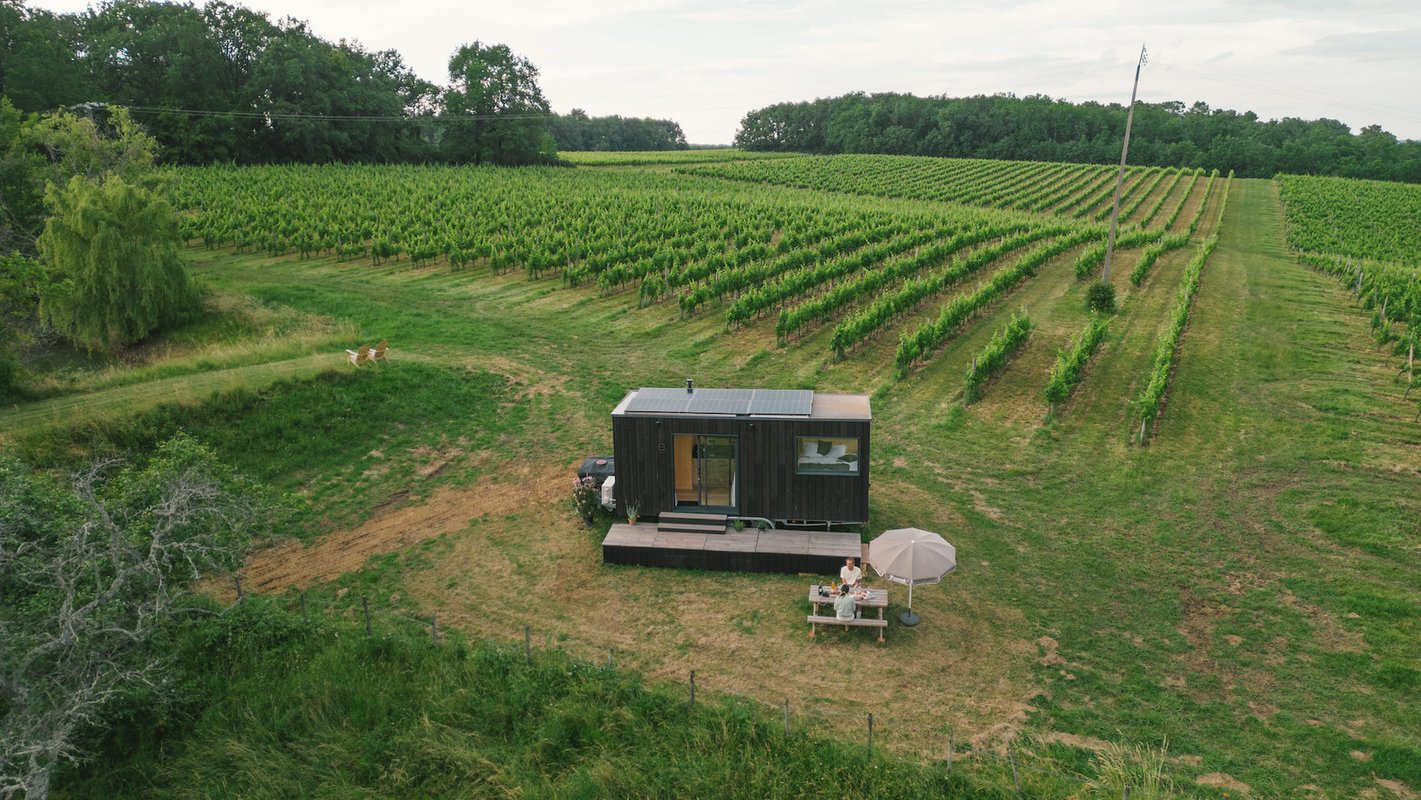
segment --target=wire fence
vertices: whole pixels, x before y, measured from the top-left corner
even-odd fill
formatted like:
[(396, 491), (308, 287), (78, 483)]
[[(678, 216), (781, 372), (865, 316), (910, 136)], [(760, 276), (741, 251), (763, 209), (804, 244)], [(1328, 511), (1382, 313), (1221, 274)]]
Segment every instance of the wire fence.
[[(827, 699), (796, 700), (786, 697), (776, 704), (744, 696), (732, 686), (717, 685), (715, 674), (691, 668), (680, 682), (689, 708), (710, 704), (752, 706), (760, 719), (782, 727), (785, 736), (809, 735), (841, 741), (862, 741), (865, 758), (907, 757), (951, 771), (965, 771), (985, 781), (1011, 787), (1018, 797), (1072, 796), (1140, 798), (1164, 796), (1155, 791), (1138, 791), (1124, 775), (1090, 777), (1071, 771), (1049, 753), (1051, 742), (1025, 737), (1025, 742), (1002, 729), (971, 732), (945, 725), (931, 725), (887, 714), (846, 708), (841, 704)], [(367, 636), (382, 635), (386, 626), (398, 626), (408, 632), (427, 635), (436, 646), (469, 640), (443, 627), (437, 614), (422, 615), (386, 606), (372, 606), (369, 596), (346, 592), (331, 598), (311, 598), (305, 591), (273, 599), (305, 621), (338, 619), (357, 624)], [(481, 638), (485, 644), (521, 651), (524, 662), (530, 665), (544, 653), (556, 653), (611, 671), (627, 666), (636, 654), (580, 641), (562, 632), (552, 634), (524, 625), (502, 640), (491, 634)], [(230, 608), (244, 601), (246, 594), (239, 576), (233, 576), (237, 595)], [(1145, 783), (1158, 783), (1159, 777), (1145, 769), (1142, 778)]]

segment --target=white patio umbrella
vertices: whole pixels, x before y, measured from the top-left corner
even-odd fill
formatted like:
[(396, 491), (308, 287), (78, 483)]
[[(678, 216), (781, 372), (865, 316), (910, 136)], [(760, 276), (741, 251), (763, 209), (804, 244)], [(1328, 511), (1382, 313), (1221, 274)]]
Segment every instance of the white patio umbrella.
[(869, 560), (875, 571), (887, 580), (905, 585), (909, 588), (908, 611), (900, 616), (900, 621), (907, 626), (917, 625), (920, 619), (912, 611), (912, 590), (915, 585), (935, 584), (956, 568), (955, 547), (935, 533), (915, 528), (887, 530), (870, 543)]

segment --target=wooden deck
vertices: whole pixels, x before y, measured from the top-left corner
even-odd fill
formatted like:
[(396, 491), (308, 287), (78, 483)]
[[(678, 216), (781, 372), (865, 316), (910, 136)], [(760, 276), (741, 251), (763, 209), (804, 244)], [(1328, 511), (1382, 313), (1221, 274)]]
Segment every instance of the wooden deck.
[(848, 557), (861, 558), (863, 548), (858, 533), (786, 530), (730, 530), (717, 534), (658, 531), (656, 524), (641, 523), (634, 525), (617, 523), (612, 525), (602, 544), (604, 563), (724, 571), (835, 574)]

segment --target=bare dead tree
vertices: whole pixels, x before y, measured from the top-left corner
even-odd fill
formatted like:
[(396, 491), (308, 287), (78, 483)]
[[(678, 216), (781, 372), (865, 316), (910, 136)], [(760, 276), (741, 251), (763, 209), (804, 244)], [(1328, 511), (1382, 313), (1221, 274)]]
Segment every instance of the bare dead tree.
[[(180, 609), (191, 582), (202, 574), (227, 569), (237, 564), (251, 526), (259, 517), (251, 492), (235, 491), (206, 449), (189, 439), (177, 446), (178, 456), (142, 470), (122, 467), (117, 460), (100, 461), (74, 476), (66, 510), (58, 505), (0, 517), (0, 798), (46, 799), (56, 766), (82, 758), (77, 736), (102, 724), (105, 706), (119, 694), (146, 687), (158, 691), (167, 657), (146, 647), (155, 629)], [(0, 476), (0, 492), (7, 491), (6, 477), (16, 481), (14, 469)], [(46, 512), (65, 519), (44, 519)]]

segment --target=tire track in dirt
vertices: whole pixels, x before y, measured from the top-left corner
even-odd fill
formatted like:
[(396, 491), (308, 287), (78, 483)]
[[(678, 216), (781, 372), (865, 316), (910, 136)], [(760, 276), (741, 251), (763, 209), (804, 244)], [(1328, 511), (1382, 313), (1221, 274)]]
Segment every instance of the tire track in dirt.
[[(392, 552), (438, 536), (462, 530), (479, 517), (511, 514), (535, 505), (554, 503), (566, 494), (567, 480), (575, 466), (542, 464), (538, 465), (510, 465), (493, 472), (489, 477), (467, 487), (439, 486), (424, 504), (395, 507), (381, 512), (357, 527), (323, 535), (308, 546), (296, 539), (284, 539), (269, 547), (251, 551), (239, 572), (245, 590), (261, 593), (278, 593), (291, 588), (305, 588), (359, 569), (372, 557)], [(201, 591), (226, 604), (235, 599), (235, 586), (226, 579), (206, 582)]]

